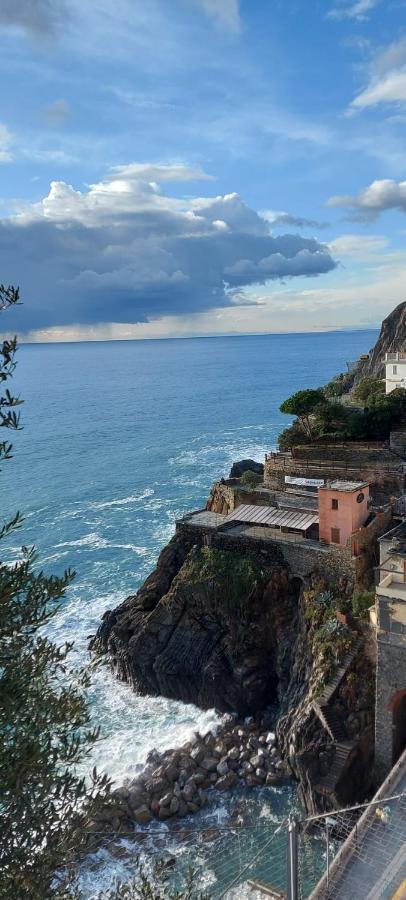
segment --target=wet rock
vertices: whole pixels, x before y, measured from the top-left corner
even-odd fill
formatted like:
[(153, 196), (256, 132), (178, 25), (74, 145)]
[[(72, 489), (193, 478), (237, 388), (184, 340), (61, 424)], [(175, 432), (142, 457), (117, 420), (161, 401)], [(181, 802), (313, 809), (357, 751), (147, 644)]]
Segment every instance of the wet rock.
[(221, 776), (225, 776), (229, 772), (229, 768), (228, 763), (226, 758), (224, 758), (218, 763), (217, 768), (217, 773)]
[(215, 840), (218, 836), (218, 831), (214, 828), (204, 830), (201, 835), (201, 839), (205, 842), (211, 842)]
[(217, 768), (218, 763), (218, 759), (214, 757), (208, 757), (206, 756), (201, 762), (200, 764), (202, 769), (203, 769), (208, 772), (212, 772), (216, 770)]
[(148, 807), (145, 805), (134, 810), (134, 819), (138, 824), (143, 825), (147, 825), (151, 821), (152, 817), (151, 813)]
[(228, 758), (231, 759), (238, 760), (239, 756), (239, 749), (236, 747), (232, 747), (228, 753)]
[(238, 779), (236, 773), (232, 771), (217, 780), (216, 788), (219, 790), (228, 790), (235, 785)]
[(160, 807), (159, 812), (159, 816), (158, 816), (161, 821), (164, 821), (170, 818), (172, 814), (171, 813), (170, 808), (167, 806), (163, 807)]

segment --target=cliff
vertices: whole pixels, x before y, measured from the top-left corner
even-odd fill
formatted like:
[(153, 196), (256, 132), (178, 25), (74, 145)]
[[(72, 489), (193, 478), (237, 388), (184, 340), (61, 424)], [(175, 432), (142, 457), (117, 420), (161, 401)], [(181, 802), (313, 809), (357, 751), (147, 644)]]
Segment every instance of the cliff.
[[(304, 585), (274, 548), (272, 554), (254, 541), (251, 549), (221, 550), (195, 543), (195, 537), (179, 531), (161, 553), (156, 568), (136, 595), (128, 597), (116, 610), (107, 612), (91, 645), (94, 651), (107, 654), (115, 674), (143, 694), (160, 695), (243, 716), (254, 715), (263, 728), (276, 726), (280, 748), (299, 784), (303, 804), (312, 811), (350, 801), (366, 790), (373, 739), (369, 732), (372, 718), (370, 702), (363, 689), (372, 680), (366, 677), (365, 660), (361, 665), (361, 685), (354, 700), (338, 701), (335, 714), (346, 737), (356, 738), (356, 750), (343, 771), (339, 771), (327, 802), (316, 787), (334, 764), (334, 740), (315, 713), (314, 703), (356, 638), (353, 629), (340, 625), (337, 615), (351, 607), (352, 585), (339, 578), (334, 589), (316, 569)], [(363, 712), (355, 729), (350, 720), (356, 709)], [(353, 674), (350, 666), (343, 679), (343, 687)], [(358, 777), (350, 777), (353, 763)]]
[(102, 652), (108, 651), (111, 663), (118, 677), (131, 683), (136, 690), (145, 694), (162, 695), (203, 707), (248, 714), (261, 710), (275, 699), (278, 686), (287, 686), (291, 662), (290, 654), (297, 615), (297, 584), (290, 581), (287, 566), (266, 563), (259, 552), (235, 553), (195, 546), (177, 534), (161, 554), (155, 571), (136, 595), (130, 597), (114, 611), (106, 613), (92, 647)]
[(375, 345), (371, 350), (368, 360), (360, 360), (355, 371), (354, 380), (354, 386), (367, 376), (380, 377), (384, 376), (384, 369), (382, 363), (385, 357), (385, 353), (393, 351), (406, 351), (406, 300), (400, 304), (383, 320), (379, 337)]

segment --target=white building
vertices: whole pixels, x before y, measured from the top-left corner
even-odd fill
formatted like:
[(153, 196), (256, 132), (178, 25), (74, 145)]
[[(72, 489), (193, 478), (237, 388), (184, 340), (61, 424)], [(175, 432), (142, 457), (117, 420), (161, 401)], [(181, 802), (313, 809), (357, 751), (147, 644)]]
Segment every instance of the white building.
[(385, 371), (386, 393), (387, 394), (398, 388), (406, 388), (406, 352), (388, 352), (385, 356)]

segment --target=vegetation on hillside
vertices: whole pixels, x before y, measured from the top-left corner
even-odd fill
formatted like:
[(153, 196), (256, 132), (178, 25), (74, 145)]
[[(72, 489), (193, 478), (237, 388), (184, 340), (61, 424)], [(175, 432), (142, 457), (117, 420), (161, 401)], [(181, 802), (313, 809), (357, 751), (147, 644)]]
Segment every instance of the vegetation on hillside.
[(365, 378), (353, 392), (354, 399), (362, 402), (363, 409), (355, 408), (337, 401), (336, 396), (326, 395), (326, 389), (310, 389), (297, 392), (281, 404), (280, 409), (283, 413), (297, 416), (293, 424), (282, 432), (279, 438), (279, 445), (282, 450), (312, 441), (326, 442), (349, 441), (387, 440), (391, 427), (401, 421), (406, 414), (406, 391), (398, 388), (389, 394), (384, 393), (384, 387), (379, 379)]

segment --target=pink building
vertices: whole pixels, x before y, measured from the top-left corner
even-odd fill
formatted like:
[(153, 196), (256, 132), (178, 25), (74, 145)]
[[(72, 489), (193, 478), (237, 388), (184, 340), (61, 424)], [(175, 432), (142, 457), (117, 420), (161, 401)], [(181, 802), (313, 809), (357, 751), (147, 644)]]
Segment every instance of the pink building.
[(336, 544), (344, 547), (353, 533), (365, 524), (368, 516), (369, 484), (365, 482), (341, 481), (336, 481), (327, 486), (319, 488), (318, 495), (319, 519), (319, 538), (329, 544)]

